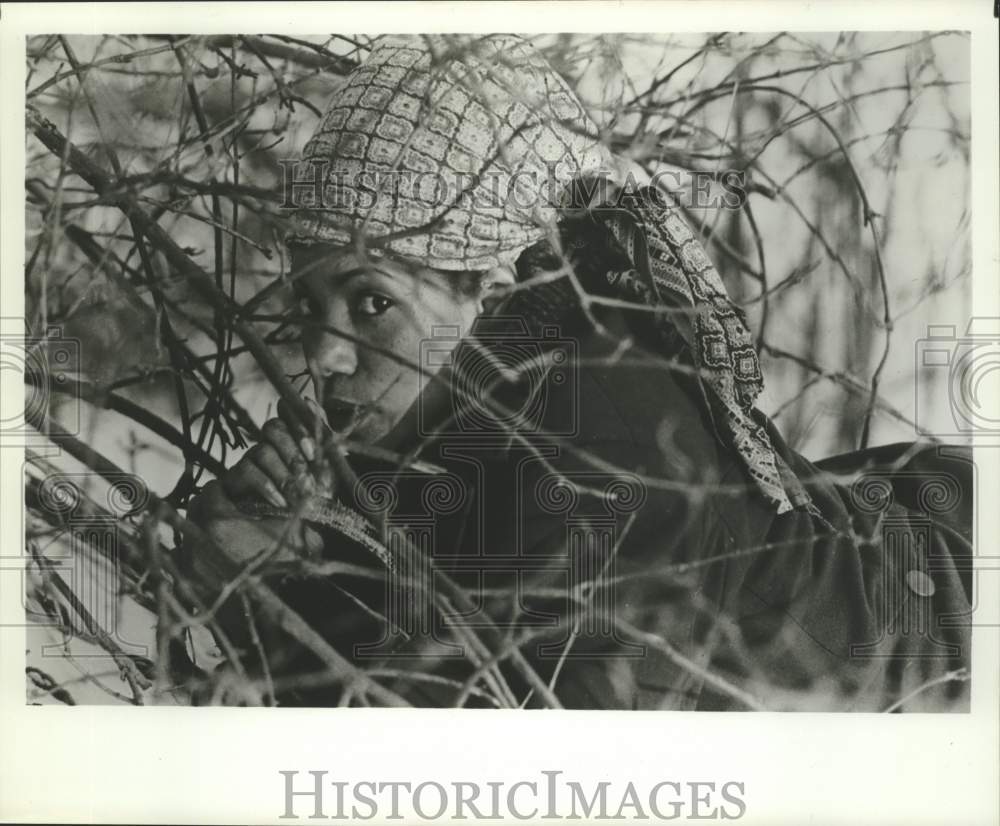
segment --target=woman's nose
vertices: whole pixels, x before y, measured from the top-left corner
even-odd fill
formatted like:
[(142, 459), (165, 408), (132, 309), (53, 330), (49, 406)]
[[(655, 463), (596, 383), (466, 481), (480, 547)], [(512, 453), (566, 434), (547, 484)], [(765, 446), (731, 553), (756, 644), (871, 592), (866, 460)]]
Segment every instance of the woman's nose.
[(357, 348), (343, 319), (328, 318), (325, 322), (326, 329), (313, 329), (304, 339), (306, 360), (311, 374), (316, 377), (325, 379), (335, 375), (351, 375), (357, 370)]

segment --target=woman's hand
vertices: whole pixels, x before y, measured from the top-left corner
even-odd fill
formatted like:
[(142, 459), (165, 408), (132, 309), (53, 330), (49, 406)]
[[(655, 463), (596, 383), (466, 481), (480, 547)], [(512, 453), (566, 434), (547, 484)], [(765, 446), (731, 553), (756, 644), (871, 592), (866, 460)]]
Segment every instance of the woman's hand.
[(315, 443), (311, 436), (299, 431), (292, 422), (283, 401), (278, 404), (279, 417), (267, 421), (262, 428), (263, 440), (249, 450), (220, 480), (226, 493), (232, 500), (259, 499), (279, 508), (292, 508), (294, 503), (306, 495), (321, 493), (328, 496), (332, 495), (329, 475), (310, 466), (316, 459)]
[[(314, 494), (333, 495), (330, 473), (315, 465), (317, 454), (314, 439), (296, 429), (283, 402), (278, 402), (279, 417), (269, 420), (262, 429), (264, 439), (252, 448), (218, 480), (209, 483), (192, 501), (188, 510), (188, 518), (202, 529), (226, 558), (219, 567), (203, 557), (213, 551), (212, 547), (191, 547), (192, 574), (205, 584), (219, 578), (219, 570), (232, 569), (233, 563), (240, 567), (270, 552), (272, 562), (290, 561), (303, 553), (316, 553), (323, 548), (322, 539), (315, 530), (293, 518), (296, 504), (305, 496)], [(266, 504), (275, 509), (289, 510), (289, 517), (275, 516), (263, 509), (255, 515), (253, 506)]]

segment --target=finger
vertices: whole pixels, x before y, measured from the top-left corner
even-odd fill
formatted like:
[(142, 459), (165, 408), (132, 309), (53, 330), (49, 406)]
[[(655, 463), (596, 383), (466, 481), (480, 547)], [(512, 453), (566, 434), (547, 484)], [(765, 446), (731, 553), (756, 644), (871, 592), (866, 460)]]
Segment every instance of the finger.
[(248, 496), (257, 496), (280, 508), (289, 508), (288, 502), (268, 475), (251, 460), (243, 460), (222, 478), (225, 491), (230, 497), (237, 498)]
[(314, 529), (307, 525), (303, 525), (302, 530), (302, 541), (305, 551), (311, 554), (318, 554), (324, 549), (325, 545), (321, 535)]
[(313, 435), (308, 429), (312, 423), (306, 422), (299, 422), (292, 413), (288, 404), (282, 398), (277, 405), (278, 418), (286, 425), (289, 433), (295, 441), (300, 451), (310, 463), (316, 459), (316, 447)]
[[(310, 454), (315, 452), (316, 458), (310, 462), (311, 470), (318, 486), (318, 493), (322, 496), (331, 498), (335, 495), (336, 479), (333, 467), (321, 448), (330, 444), (333, 432), (326, 420), (325, 415), (317, 403), (312, 398), (305, 398), (306, 403), (312, 413), (312, 433), (303, 439), (302, 444), (303, 450)], [(288, 407), (279, 401), (279, 415), (287, 414)]]
[(295, 476), (303, 475), (306, 471), (307, 464), (306, 457), (299, 444), (290, 431), (286, 422), (279, 418), (274, 418), (267, 421), (262, 428), (264, 438), (278, 453), (281, 459), (285, 463)]
[(257, 445), (248, 452), (247, 459), (268, 477), (279, 491), (284, 491), (294, 478), (293, 469), (288, 466), (283, 458), (274, 447), (267, 443), (262, 443)]
[(328, 442), (328, 437), (332, 435), (333, 431), (321, 406), (313, 398), (307, 398), (306, 403), (313, 415), (313, 423), (312, 421), (313, 434), (323, 443)]
[(187, 512), (188, 520), (200, 526), (213, 519), (230, 515), (235, 509), (225, 492), (222, 485), (219, 481), (215, 480), (208, 483), (190, 502)]
[(328, 462), (323, 461), (316, 473), (316, 477), (319, 495), (329, 498), (333, 497), (335, 492), (334, 475)]
[(296, 501), (303, 496), (311, 495), (315, 491), (316, 483), (302, 455), (297, 456), (291, 467), (285, 464), (284, 460), (270, 444), (261, 444), (253, 452), (252, 461), (274, 484), (286, 500)]
[[(314, 450), (316, 445), (328, 445), (332, 431), (326, 421), (322, 411), (313, 399), (307, 397), (306, 402), (313, 414), (313, 438), (307, 436), (302, 445), (310, 451)], [(335, 477), (330, 463), (325, 455), (318, 453), (316, 461), (310, 460), (312, 473), (318, 485), (319, 494), (326, 497), (333, 497), (335, 492)], [(283, 402), (279, 402), (279, 416), (283, 410), (287, 411), (287, 406), (283, 407)]]

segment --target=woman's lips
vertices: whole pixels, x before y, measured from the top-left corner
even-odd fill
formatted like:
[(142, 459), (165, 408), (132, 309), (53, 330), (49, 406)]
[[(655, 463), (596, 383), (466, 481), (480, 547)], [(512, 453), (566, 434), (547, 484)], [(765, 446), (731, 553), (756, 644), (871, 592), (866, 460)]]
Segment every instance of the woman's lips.
[(323, 405), (329, 425), (335, 430), (344, 430), (353, 423), (359, 414), (362, 405), (339, 399), (329, 398), (324, 401)]

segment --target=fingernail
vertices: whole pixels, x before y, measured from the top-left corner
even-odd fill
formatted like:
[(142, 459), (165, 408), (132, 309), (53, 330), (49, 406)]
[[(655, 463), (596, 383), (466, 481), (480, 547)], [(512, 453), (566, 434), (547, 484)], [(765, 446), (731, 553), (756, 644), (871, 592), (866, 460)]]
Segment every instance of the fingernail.
[(320, 485), (322, 492), (325, 496), (331, 497), (334, 492), (333, 475), (327, 469), (320, 473)]
[(307, 459), (310, 462), (314, 461), (316, 456), (315, 445), (314, 441), (309, 437), (304, 437), (300, 443), (300, 448)]
[(326, 415), (323, 409), (316, 401), (311, 398), (307, 398), (306, 402), (313, 410), (320, 422), (326, 425), (327, 423)]
[(287, 508), (288, 504), (284, 497), (272, 483), (268, 483), (265, 489), (265, 492), (269, 501), (277, 507), (282, 508)]

